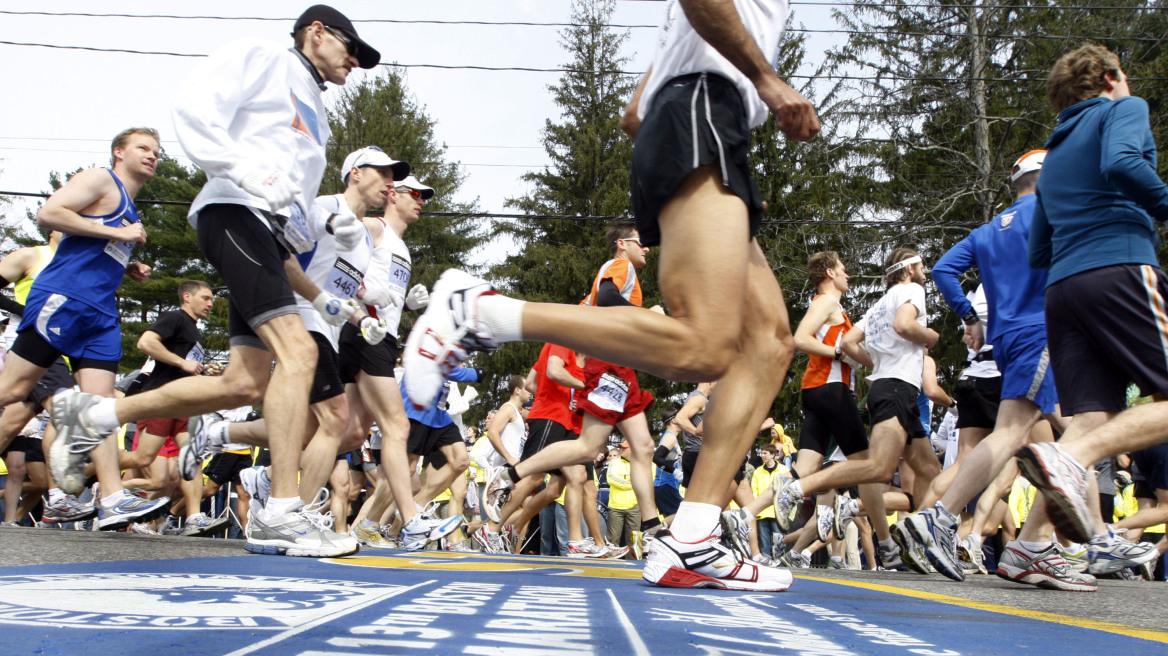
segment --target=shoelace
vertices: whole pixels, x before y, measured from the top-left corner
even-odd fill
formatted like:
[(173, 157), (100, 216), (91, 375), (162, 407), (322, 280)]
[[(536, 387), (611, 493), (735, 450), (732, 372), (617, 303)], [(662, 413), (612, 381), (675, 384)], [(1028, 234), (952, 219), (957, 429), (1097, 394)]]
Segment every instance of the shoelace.
[(303, 506), (300, 513), (318, 530), (332, 530), (334, 523), (334, 519), (331, 514), (331, 511), (323, 511), (323, 509), (329, 507), (330, 494), (327, 488), (321, 488), (317, 495), (312, 502)]

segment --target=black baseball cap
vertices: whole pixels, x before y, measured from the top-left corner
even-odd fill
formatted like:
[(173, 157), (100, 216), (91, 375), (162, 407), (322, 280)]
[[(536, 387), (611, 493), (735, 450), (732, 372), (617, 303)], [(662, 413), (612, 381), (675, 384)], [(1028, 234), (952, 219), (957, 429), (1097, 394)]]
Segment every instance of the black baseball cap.
[(293, 34), (316, 21), (320, 21), (324, 25), (342, 32), (358, 46), (357, 55), (360, 68), (371, 69), (380, 64), (380, 53), (359, 37), (351, 21), (336, 9), (326, 5), (314, 5), (305, 10), (297, 20), (294, 26)]

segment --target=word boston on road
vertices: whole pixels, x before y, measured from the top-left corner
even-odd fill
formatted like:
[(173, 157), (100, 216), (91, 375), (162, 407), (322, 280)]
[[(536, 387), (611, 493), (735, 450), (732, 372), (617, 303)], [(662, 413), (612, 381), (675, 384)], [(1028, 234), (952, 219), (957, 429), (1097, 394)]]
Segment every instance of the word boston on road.
[(440, 552), (392, 552), (325, 561), (240, 557), (8, 568), (0, 569), (0, 628), (7, 653), (147, 653), (180, 648), (184, 654), (339, 656), (389, 654), (482, 654), (580, 656), (619, 654), (789, 654), (834, 656), (869, 654), (940, 656), (1001, 653), (1057, 654), (1068, 644), (1105, 644), (1126, 654), (1155, 653), (1153, 641), (1026, 618), (826, 580), (798, 580), (787, 593), (763, 594), (673, 590), (645, 585), (637, 563), (572, 561), (535, 557), (488, 557)]

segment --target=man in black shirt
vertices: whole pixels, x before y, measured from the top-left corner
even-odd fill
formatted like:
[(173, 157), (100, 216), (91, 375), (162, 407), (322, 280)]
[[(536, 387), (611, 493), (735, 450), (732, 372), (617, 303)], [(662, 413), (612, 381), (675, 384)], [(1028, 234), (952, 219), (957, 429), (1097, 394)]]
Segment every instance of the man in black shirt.
[[(142, 387), (143, 392), (156, 389), (174, 380), (203, 373), (204, 354), (197, 320), (207, 318), (215, 298), (212, 289), (206, 282), (188, 279), (179, 286), (180, 309), (159, 314), (156, 320), (140, 337), (136, 347), (155, 361), (155, 365)], [(178, 455), (179, 447), (188, 440), (187, 417), (139, 420), (133, 452), (123, 453), (121, 468), (163, 468), (161, 475), (152, 475), (150, 480), (162, 479), (164, 488), (180, 482), (174, 457)], [(205, 535), (220, 529), (226, 524), (226, 520), (212, 520), (199, 511), (202, 498), (202, 480), (200, 476), (195, 481), (183, 482), (182, 487), (187, 504), (187, 521), (182, 535)], [(163, 462), (155, 462), (158, 455), (163, 456)]]

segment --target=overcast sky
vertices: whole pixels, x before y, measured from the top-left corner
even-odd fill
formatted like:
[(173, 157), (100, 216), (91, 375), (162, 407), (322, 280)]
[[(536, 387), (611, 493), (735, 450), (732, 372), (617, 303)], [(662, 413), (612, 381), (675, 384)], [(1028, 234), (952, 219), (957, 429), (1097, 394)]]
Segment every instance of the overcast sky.
[[(5, 71), (7, 88), (0, 126), (0, 192), (47, 192), (49, 172), (108, 164), (109, 142), (113, 135), (132, 124), (158, 127), (167, 153), (189, 164), (174, 137), (171, 116), (173, 103), (196, 58), (86, 51), (0, 44), (0, 70)], [(520, 176), (547, 163), (539, 139), (545, 120), (559, 116), (546, 90), (560, 75), (552, 73), (407, 68), (407, 86), (436, 122), (436, 137), (448, 147), (448, 159), (462, 163), (469, 176), (456, 201), (477, 200), (482, 211), (504, 211), (503, 198), (525, 193)], [(272, 1), (186, 3), (104, 0), (40, 2), (0, 0), (0, 41), (199, 54), (205, 54), (230, 41), (250, 35), (292, 45), (289, 35), (294, 18), (310, 4)], [(526, 26), (362, 23), (366, 20), (568, 22), (570, 0), (431, 0), (424, 2), (338, 0), (332, 4), (354, 21), (361, 37), (381, 50), (383, 64), (558, 68), (569, 62), (555, 27)], [(654, 25), (660, 23), (664, 2), (620, 0), (612, 20), (613, 24)], [(625, 48), (631, 71), (643, 71), (651, 58), (654, 29), (633, 28)], [(49, 13), (150, 14), (280, 18), (285, 21), (16, 15), (30, 10)], [(795, 19), (810, 28), (832, 28), (827, 6), (795, 5)], [(808, 61), (821, 61), (825, 39), (813, 37), (808, 48)], [(367, 73), (359, 71), (350, 76), (350, 82)]]

